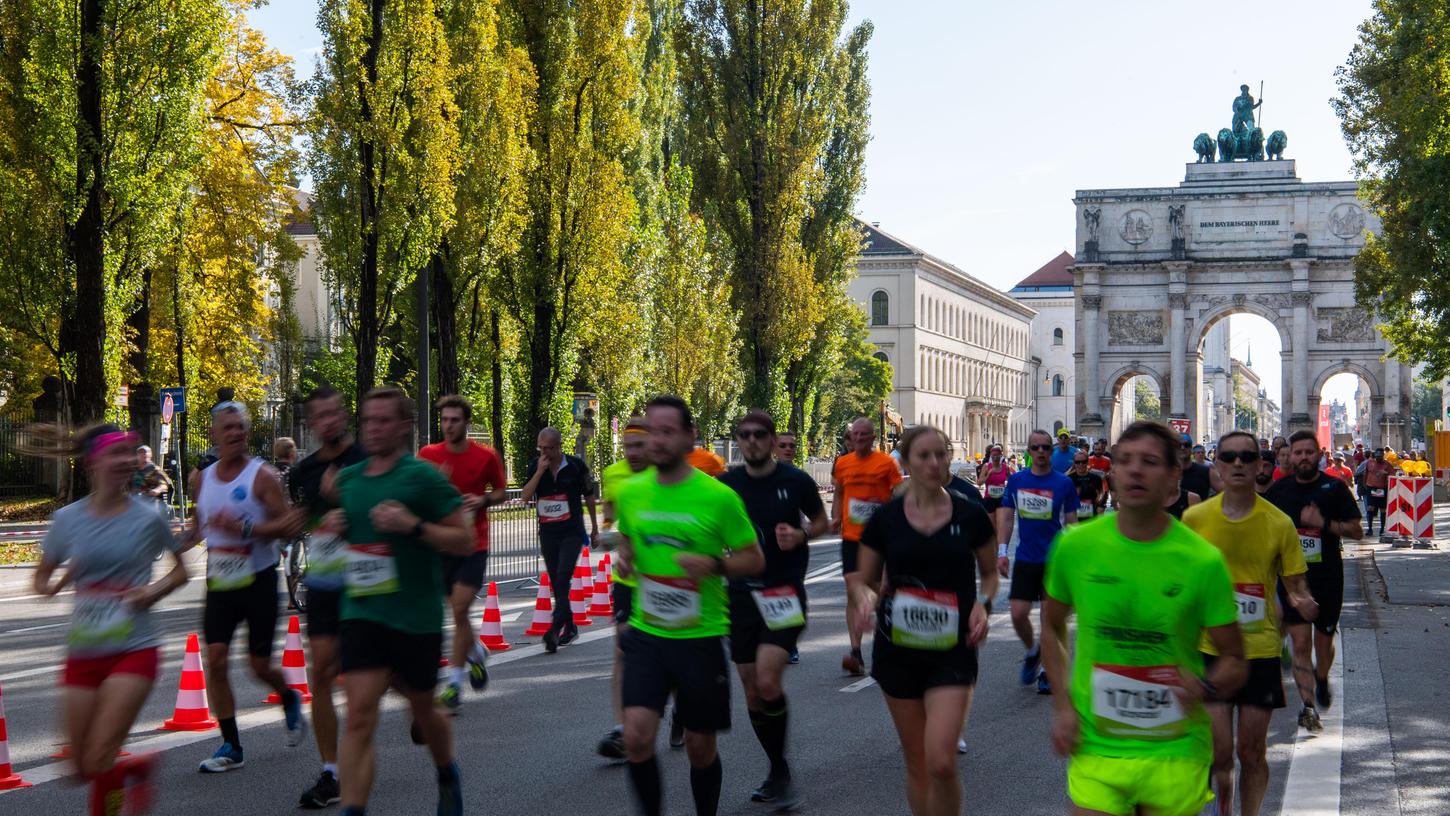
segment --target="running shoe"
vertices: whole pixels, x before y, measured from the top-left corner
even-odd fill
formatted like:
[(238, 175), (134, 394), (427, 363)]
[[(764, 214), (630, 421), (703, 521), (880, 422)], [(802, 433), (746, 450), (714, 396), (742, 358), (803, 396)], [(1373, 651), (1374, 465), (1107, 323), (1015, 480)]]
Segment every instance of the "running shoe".
[(681, 748), (685, 745), (684, 727), (672, 713), (671, 720), (669, 742), (670, 747), (676, 749)]
[(467, 659), (467, 665), (470, 684), (473, 690), (481, 692), (487, 687), (489, 680), (487, 668), (487, 660), (488, 654), (486, 650), (479, 650), (469, 655)]
[(1313, 733), (1321, 732), (1323, 727), (1318, 713), (1313, 707), (1305, 705), (1301, 711), (1298, 718), (1298, 725)]
[(781, 812), (789, 810), (799, 805), (799, 797), (789, 776), (781, 779), (767, 778), (751, 795), (752, 802), (773, 804), (775, 812)]
[(438, 697), (438, 702), (452, 714), (456, 714), (461, 706), (461, 690), (458, 685), (449, 683)]
[(463, 816), (463, 801), (461, 793), (460, 772), (456, 760), (445, 769), (440, 770), (439, 777), (439, 796), (437, 810), (437, 816)]
[(957, 753), (960, 755), (965, 755), (967, 752), (967, 745), (964, 738), (960, 738), (957, 742)]
[(622, 760), (626, 758), (621, 729), (615, 728), (610, 730), (604, 738), (599, 741), (596, 751), (602, 757), (613, 760)]
[(1040, 695), (1051, 695), (1052, 692), (1050, 683), (1045, 670), (1037, 676), (1037, 693)]
[(1316, 685), (1315, 694), (1318, 707), (1328, 710), (1332, 704), (1333, 697), (1328, 678), (1322, 679), (1316, 677)]
[(411, 742), (415, 745), (426, 745), (426, 740), (418, 724), (415, 720), (411, 722), (409, 734)]
[(793, 647), (789, 653), (788, 662), (793, 665), (800, 664), (800, 657), (799, 650)]
[(558, 644), (561, 646), (567, 645), (577, 639), (579, 635), (578, 629), (574, 627), (571, 627), (561, 634), (558, 639)]
[(864, 676), (866, 673), (866, 668), (863, 656), (860, 649), (854, 649), (842, 657), (842, 670), (854, 676)]
[(115, 767), (122, 776), (124, 784), (124, 796), (127, 814), (141, 814), (150, 813), (155, 797), (155, 784), (154, 779), (159, 762), (157, 753), (150, 752), (120, 760)]
[(1022, 661), (1022, 666), (1019, 680), (1020, 684), (1024, 686), (1031, 685), (1038, 676), (1040, 667), (1040, 649), (1034, 648), (1026, 653)]
[(222, 773), (232, 770), (242, 768), (245, 764), (242, 750), (229, 743), (223, 743), (210, 758), (200, 762), (199, 771), (203, 773)]
[(327, 807), (340, 801), (340, 786), (335, 776), (332, 772), (324, 770), (320, 775), (316, 783), (301, 795), (299, 802), (300, 807), (310, 809), (319, 809)]
[(543, 635), (543, 643), (546, 653), (553, 654), (557, 652), (559, 644), (559, 640), (558, 636), (552, 628)]
[(286, 729), (286, 746), (291, 747), (296, 747), (302, 743), (308, 733), (308, 721), (302, 709), (302, 695), (294, 689), (289, 689), (283, 700)]

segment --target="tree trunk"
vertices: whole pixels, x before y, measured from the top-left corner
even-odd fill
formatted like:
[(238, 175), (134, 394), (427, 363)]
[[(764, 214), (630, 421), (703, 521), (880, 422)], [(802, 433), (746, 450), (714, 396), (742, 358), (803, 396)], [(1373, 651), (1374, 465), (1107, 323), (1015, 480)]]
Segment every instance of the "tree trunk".
[[(375, 146), (370, 137), (365, 135), (359, 139), (360, 163), (360, 228), (362, 243), (362, 252), (356, 337), (356, 373), (357, 405), (361, 405), (361, 397), (375, 385), (377, 346), (380, 334), (378, 322), (379, 244), (377, 218), (380, 204), (375, 175)], [(367, 91), (376, 85), (383, 30), (385, 0), (370, 0), (370, 28), (363, 57), (363, 65), (367, 82), (359, 85), (360, 133), (369, 133), (374, 115)]]
[(75, 132), (77, 154), (75, 184), (76, 199), (84, 203), (76, 223), (68, 231), (68, 248), (75, 284), (74, 323), (61, 332), (73, 345), (64, 351), (75, 354), (72, 421), (81, 426), (104, 417), (108, 392), (104, 367), (105, 319), (104, 248), (102, 198), (103, 186), (102, 59), (103, 55), (105, 0), (80, 0), (80, 46), (77, 67), (77, 114)]
[(431, 311), (434, 339), (433, 346), (437, 354), (438, 364), (435, 379), (435, 394), (439, 396), (446, 394), (458, 394), (461, 389), (461, 375), (458, 350), (459, 341), (457, 323), (457, 294), (445, 260), (448, 252), (446, 237), (438, 251), (434, 253), (431, 262)]
[(529, 358), (530, 362), (527, 400), (525, 406), (525, 427), (516, 429), (522, 439), (530, 437), (549, 424), (549, 411), (554, 395), (554, 382), (553, 333), (555, 309), (552, 292), (538, 294), (535, 301), (533, 323), (533, 331), (529, 337)]
[(508, 461), (505, 449), (503, 399), (503, 375), (500, 321), (496, 307), (490, 307), (491, 357), (491, 387), (490, 418), (492, 441), (502, 461)]

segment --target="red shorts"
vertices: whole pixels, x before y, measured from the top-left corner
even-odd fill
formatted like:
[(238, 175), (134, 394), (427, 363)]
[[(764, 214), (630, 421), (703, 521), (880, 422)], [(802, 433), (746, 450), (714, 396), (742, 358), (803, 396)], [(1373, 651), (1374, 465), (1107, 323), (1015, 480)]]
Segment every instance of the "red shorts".
[(64, 666), (62, 683), (66, 686), (96, 689), (108, 677), (115, 674), (132, 674), (154, 681), (158, 675), (159, 665), (159, 646), (145, 649), (93, 658), (80, 658), (68, 657)]

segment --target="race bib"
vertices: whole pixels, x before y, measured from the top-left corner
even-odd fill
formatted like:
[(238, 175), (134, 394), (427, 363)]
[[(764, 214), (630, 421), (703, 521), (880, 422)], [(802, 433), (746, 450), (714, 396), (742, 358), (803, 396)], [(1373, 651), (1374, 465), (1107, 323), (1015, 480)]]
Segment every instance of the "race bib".
[(1323, 549), (1322, 540), (1319, 528), (1298, 528), (1298, 534), (1305, 563), (1320, 563), (1323, 559)]
[(865, 525), (880, 506), (880, 502), (852, 498), (848, 500), (848, 518), (851, 523), (859, 525)]
[(561, 495), (539, 497), (537, 504), (538, 519), (543, 523), (556, 523), (568, 521), (571, 516), (567, 496)]
[(1094, 664), (1092, 671), (1093, 712), (1098, 729), (1105, 734), (1148, 740), (1172, 739), (1185, 734), (1187, 725), (1185, 712), (1172, 689), (1180, 678), (1178, 668), (1169, 665), (1137, 667)]
[(890, 612), (892, 642), (901, 647), (937, 651), (952, 649), (959, 641), (959, 612), (956, 593), (910, 588), (900, 588), (895, 591)]
[(362, 544), (348, 544), (345, 553), (345, 582), (349, 596), (358, 597), (387, 594), (398, 591), (399, 585), (397, 567), (389, 542)]
[(638, 587), (641, 612), (645, 623), (662, 629), (673, 630), (685, 629), (698, 625), (701, 618), (701, 596), (696, 581), (685, 577), (641, 576)]
[(1372, 497), (1379, 498), (1383, 498), (1385, 495), (1385, 488), (1371, 488), (1369, 492)]
[(207, 588), (212, 591), (224, 591), (240, 589), (251, 585), (255, 578), (250, 548), (222, 548), (209, 546), (207, 552)]
[(1084, 503), (1079, 505), (1076, 515), (1080, 521), (1084, 519), (1090, 518), (1094, 515), (1095, 509), (1095, 505), (1091, 503)]
[(989, 498), (1000, 499), (1004, 494), (1004, 485), (999, 484), (995, 485), (987, 485), (987, 495)]
[(72, 624), (69, 636), (69, 647), (77, 649), (108, 649), (121, 650), (134, 629), (134, 615), (120, 593), (97, 590), (78, 590), (75, 598)]
[(1017, 508), (1019, 517), (1026, 519), (1050, 520), (1053, 516), (1053, 493), (1049, 490), (1032, 489), (1025, 488), (1017, 490), (1015, 503)]
[(1263, 630), (1266, 618), (1267, 604), (1264, 584), (1241, 583), (1234, 586), (1235, 596), (1238, 608), (1238, 620), (1242, 631), (1251, 633)]
[(319, 528), (308, 537), (306, 546), (308, 559), (307, 570), (309, 575), (319, 578), (340, 578), (345, 570), (347, 541), (333, 530)]
[(788, 586), (781, 586), (751, 592), (754, 601), (768, 629), (776, 631), (804, 626), (805, 622), (803, 607), (794, 587)]

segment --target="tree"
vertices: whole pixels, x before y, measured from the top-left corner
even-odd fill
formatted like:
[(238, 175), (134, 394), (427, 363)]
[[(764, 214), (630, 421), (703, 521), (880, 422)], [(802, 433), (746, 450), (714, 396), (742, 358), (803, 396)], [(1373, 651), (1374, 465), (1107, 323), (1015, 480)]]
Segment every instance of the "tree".
[(1450, 119), (1450, 84), (1444, 80), (1450, 72), (1450, 10), (1440, 0), (1376, 0), (1374, 14), (1359, 27), (1359, 38), (1345, 64), (1336, 70), (1340, 95), (1333, 101), (1365, 196), (1381, 220), (1380, 233), (1369, 237), (1355, 260), (1357, 301), (1375, 307), (1384, 321), (1380, 327), (1400, 361), (1427, 363), (1426, 376), (1436, 381), (1450, 374), (1450, 346), (1443, 342), (1450, 330), (1450, 254)]
[(1416, 378), (1413, 385), (1411, 416), (1411, 438), (1427, 442), (1433, 432), (1435, 420), (1442, 419), (1442, 392), (1438, 384), (1433, 384)]
[[(865, 134), (842, 120), (864, 121), (864, 47), (871, 29), (864, 23), (843, 43), (838, 40), (846, 17), (846, 0), (689, 0), (678, 40), (686, 139), (683, 151), (696, 175), (696, 199), (702, 212), (729, 242), (731, 295), (740, 314), (746, 404), (779, 411), (785, 406), (785, 362), (808, 355), (834, 288), (831, 279), (841, 263), (822, 247), (838, 239), (860, 188), (858, 143)], [(797, 404), (812, 384), (797, 377)]]
[(1160, 396), (1144, 377), (1138, 377), (1134, 379), (1135, 389), (1135, 418), (1139, 420), (1159, 420), (1162, 415)]

